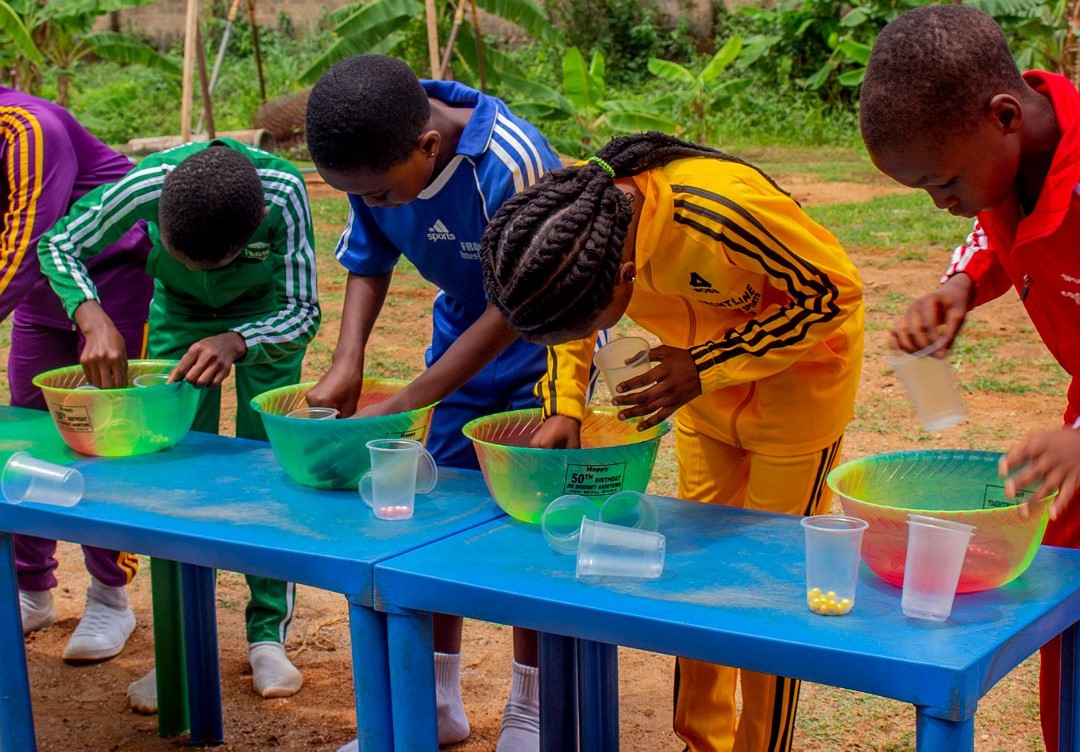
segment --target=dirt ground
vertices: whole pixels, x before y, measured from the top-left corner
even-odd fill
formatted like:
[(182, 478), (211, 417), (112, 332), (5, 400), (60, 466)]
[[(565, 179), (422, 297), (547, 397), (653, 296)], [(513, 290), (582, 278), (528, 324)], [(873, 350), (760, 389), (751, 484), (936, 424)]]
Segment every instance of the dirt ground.
[[(1029, 427), (1055, 425), (1061, 413), (1065, 380), (1051, 363), (1015, 299), (1002, 300), (980, 311), (969, 328), (969, 339), (983, 355), (957, 356), (960, 373), (972, 376), (999, 368), (998, 378), (966, 392), (969, 420), (957, 427), (932, 436), (918, 431), (910, 408), (882, 358), (887, 330), (907, 299), (933, 286), (945, 260), (940, 251), (900, 262), (885, 253), (852, 253), (865, 283), (868, 317), (867, 348), (858, 412), (846, 439), (845, 458), (907, 448), (958, 447), (1003, 449)], [(341, 596), (301, 586), (296, 616), (287, 647), (305, 678), (305, 688), (293, 698), (264, 700), (253, 693), (243, 637), (243, 611), (247, 595), (242, 577), (223, 571), (218, 580), (218, 611), (226, 737), (222, 751), (332, 752), (355, 736), (349, 644), (345, 603)], [(127, 684), (144, 673), (153, 662), (148, 570), (144, 569), (129, 589), (140, 622), (125, 651), (113, 660), (89, 666), (67, 666), (59, 657), (82, 611), (87, 577), (76, 546), (60, 545), (59, 623), (26, 639), (40, 752), (167, 750), (186, 746), (186, 738), (161, 739), (156, 736), (156, 718), (131, 714), (123, 697)], [(842, 690), (804, 685), (795, 748), (801, 750), (875, 750), (895, 752), (914, 749), (914, 714), (909, 706)], [(464, 633), (463, 690), (473, 732), (465, 743), (445, 748), (454, 752), (489, 752), (494, 749), (510, 677), (510, 629), (469, 620)], [(622, 749), (631, 752), (677, 752), (682, 748), (670, 730), (672, 657), (623, 649), (620, 654)], [(1030, 660), (1003, 680), (982, 703), (976, 722), (977, 751), (1041, 750), (1037, 716), (1036, 659)], [(894, 188), (882, 184), (819, 182), (809, 175), (774, 176), (806, 204), (863, 201)], [(400, 338), (382, 335), (373, 346), (388, 359), (419, 363), (420, 353), (398, 353)], [(402, 322), (423, 320), (430, 295), (414, 295), (399, 309)], [(336, 323), (328, 320), (313, 351), (310, 376), (336, 338)], [(671, 494), (673, 487), (670, 470), (655, 479), (652, 491)], [(334, 195), (326, 186), (312, 185), (313, 197)], [(322, 279), (323, 288), (340, 280), (340, 274)]]

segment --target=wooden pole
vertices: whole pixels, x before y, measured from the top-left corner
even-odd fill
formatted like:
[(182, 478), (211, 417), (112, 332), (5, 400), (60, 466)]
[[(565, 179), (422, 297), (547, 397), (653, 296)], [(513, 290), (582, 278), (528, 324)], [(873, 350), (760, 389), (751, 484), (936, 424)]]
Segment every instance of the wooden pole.
[(481, 34), (476, 0), (470, 0), (471, 10), (471, 17), (475, 43), (480, 87), (480, 90), (486, 92), (486, 74), (483, 44)]
[(207, 134), (210, 139), (215, 138), (215, 129), (213, 117), (211, 96), (208, 79), (201, 33), (197, 29), (196, 36), (196, 55), (199, 78), (201, 98), (203, 106), (202, 116), (200, 118), (200, 125), (205, 119)]
[(435, 0), (425, 0), (425, 10), (429, 51), (429, 58), (431, 73), (431, 77), (436, 80), (440, 80), (439, 42), (438, 37), (437, 17), (436, 13)]
[(266, 90), (263, 70), (255, 8), (255, 0), (247, 0), (250, 24), (252, 28), (253, 42), (253, 48), (256, 62), (260, 91), (261, 102), (265, 104), (266, 100)]
[(444, 80), (448, 74), (457, 35), (464, 18), (465, 4), (466, 0), (459, 0), (455, 13), (451, 30), (449, 34), (439, 71), (439, 79)]
[(182, 78), (181, 124), (180, 133), (182, 142), (187, 143), (191, 137), (191, 126), (193, 103), (194, 70), (196, 57), (195, 50), (197, 39), (199, 0), (187, 0)]

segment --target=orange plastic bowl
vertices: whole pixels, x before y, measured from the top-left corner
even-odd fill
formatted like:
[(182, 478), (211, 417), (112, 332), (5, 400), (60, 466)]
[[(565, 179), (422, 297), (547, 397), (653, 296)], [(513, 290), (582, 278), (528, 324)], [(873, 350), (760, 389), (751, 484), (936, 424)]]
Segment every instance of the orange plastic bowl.
[[(297, 482), (314, 488), (356, 489), (361, 476), (370, 469), (370, 456), (366, 444), (367, 440), (386, 438), (410, 438), (423, 442), (427, 436), (434, 405), (389, 415), (328, 420), (314, 420), (288, 416), (291, 411), (307, 406), (306, 394), (317, 383), (312, 381), (271, 390), (252, 399), (250, 405), (261, 416), (273, 453), (287, 475)], [(364, 379), (357, 410), (383, 401), (408, 384), (404, 379)]]
[(973, 525), (977, 527), (969, 545), (957, 589), (959, 593), (976, 592), (1004, 585), (1019, 576), (1030, 564), (1042, 540), (1048, 520), (1049, 507), (1053, 496), (1031, 500), (1031, 488), (1022, 492), (1019, 498), (1027, 503), (1028, 518), (1022, 518), (1017, 500), (1005, 498), (1003, 481), (998, 474), (999, 453), (958, 450), (898, 452), (867, 457), (842, 464), (831, 472), (826, 481), (839, 497), (845, 513), (869, 522), (862, 544), (862, 558), (873, 572), (890, 584), (902, 587), (908, 536), (907, 514), (916, 513)]
[(510, 516), (526, 522), (537, 523), (549, 503), (559, 496), (570, 494), (584, 496), (599, 505), (612, 494), (624, 490), (644, 492), (649, 481), (660, 440), (671, 428), (666, 422), (641, 432), (637, 431), (637, 421), (620, 421), (614, 408), (589, 409), (581, 425), (581, 449), (543, 449), (529, 447), (530, 440), (543, 421), (542, 411), (538, 409), (504, 412), (476, 419), (464, 425), (463, 432), (473, 443), (485, 481), (496, 503)]

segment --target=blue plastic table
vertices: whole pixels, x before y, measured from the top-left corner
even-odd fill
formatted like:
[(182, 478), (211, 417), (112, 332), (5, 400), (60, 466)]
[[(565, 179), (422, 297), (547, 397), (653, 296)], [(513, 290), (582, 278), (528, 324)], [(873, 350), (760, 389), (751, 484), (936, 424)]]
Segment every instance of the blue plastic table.
[[(1053, 636), (1063, 632), (1062, 750), (1077, 750), (1076, 623), (1080, 618), (1080, 551), (1042, 547), (1027, 572), (1009, 585), (992, 591), (958, 596), (950, 619), (943, 623), (906, 619), (900, 609), (900, 592), (862, 567), (854, 611), (831, 618), (810, 613), (805, 604), (804, 536), (798, 517), (766, 514), (668, 499), (657, 499), (667, 546), (666, 568), (660, 580), (576, 580), (575, 558), (550, 551), (537, 527), (504, 518), (377, 564), (375, 572), (375, 608), (387, 610), (391, 661), (415, 660), (430, 653), (430, 645), (414, 640), (419, 631), (399, 625), (425, 612), (442, 612), (522, 626), (565, 637), (541, 643), (541, 748), (563, 752), (578, 747), (587, 750), (618, 750), (616, 645), (694, 658), (846, 688), (912, 703), (916, 708), (916, 739), (919, 752), (973, 751), (974, 714), (979, 699), (1001, 678)], [(552, 712), (552, 684), (574, 687), (578, 677), (580, 728), (573, 727), (574, 712)], [(392, 697), (393, 707), (416, 707), (431, 688), (417, 684)], [(559, 652), (560, 662), (547, 666), (551, 648)], [(577, 655), (579, 675), (568, 669)]]
[[(405, 729), (392, 729), (385, 618), (373, 610), (373, 566), (381, 560), (503, 516), (486, 491), (479, 472), (444, 470), (434, 492), (419, 498), (415, 518), (405, 521), (377, 521), (354, 492), (318, 491), (287, 480), (266, 443), (194, 433), (170, 450), (131, 458), (79, 458), (56, 444), (58, 437), (47, 413), (0, 407), (0, 461), (20, 447), (55, 461), (71, 461), (85, 476), (84, 500), (69, 509), (33, 503), (10, 504), (0, 499), (0, 644), (7, 646), (0, 653), (0, 752), (32, 752), (36, 749), (10, 533), (20, 533), (127, 550), (184, 563), (184, 622), (192, 742), (220, 742), (222, 734), (213, 587), (214, 569), (224, 569), (292, 581), (345, 594), (348, 598), (358, 725), (364, 750), (393, 750), (393, 735), (407, 739), (413, 734), (436, 734), (433, 693), (397, 724)], [(409, 668), (410, 680), (432, 684), (435, 672), (430, 654)], [(431, 642), (430, 619), (413, 620), (413, 640)]]

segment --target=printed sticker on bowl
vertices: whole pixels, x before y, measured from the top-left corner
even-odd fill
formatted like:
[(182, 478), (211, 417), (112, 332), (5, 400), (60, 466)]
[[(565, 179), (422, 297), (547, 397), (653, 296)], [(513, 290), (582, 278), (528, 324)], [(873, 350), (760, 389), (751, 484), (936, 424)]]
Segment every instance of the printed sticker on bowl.
[(601, 496), (611, 494), (623, 490), (626, 467), (625, 463), (610, 464), (568, 465), (564, 486), (563, 494), (575, 494), (585, 496)]

